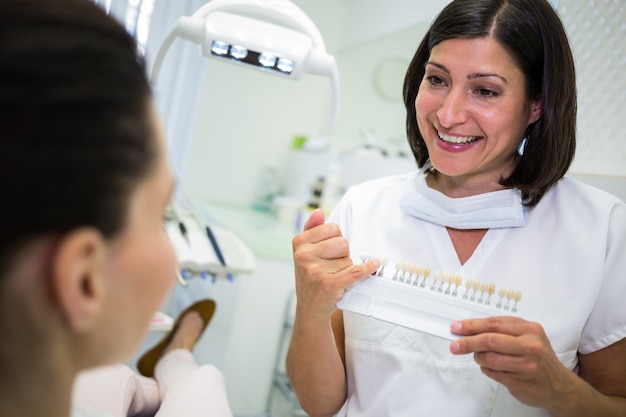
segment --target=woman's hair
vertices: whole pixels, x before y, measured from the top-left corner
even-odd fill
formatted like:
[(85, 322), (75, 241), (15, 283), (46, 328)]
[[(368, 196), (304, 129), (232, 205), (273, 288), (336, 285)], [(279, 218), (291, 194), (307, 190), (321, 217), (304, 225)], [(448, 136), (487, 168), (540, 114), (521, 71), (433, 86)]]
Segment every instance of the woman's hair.
[(531, 206), (537, 204), (546, 191), (566, 173), (574, 157), (576, 126), (576, 86), (574, 62), (566, 33), (557, 14), (546, 0), (455, 0), (446, 7), (434, 21), (418, 48), (410, 64), (404, 81), (403, 96), (407, 112), (406, 125), (408, 140), (418, 166), (422, 167), (430, 157), (416, 121), (415, 100), (425, 72), (425, 65), (434, 46), (447, 39), (493, 37), (509, 52), (524, 75), (527, 101), (541, 99), (543, 110), (542, 117), (528, 127), (528, 141), (523, 158), (518, 156), (518, 164), (510, 177), (500, 179), (501, 185), (519, 188), (523, 193), (525, 204)]
[(151, 89), (147, 79), (144, 62), (137, 52), (136, 45), (124, 28), (90, 0), (1, 0), (0, 5), (0, 170), (2, 202), (0, 206), (0, 277), (5, 273), (15, 253), (28, 242), (45, 235), (61, 234), (82, 226), (93, 227), (99, 230), (105, 238), (111, 238), (125, 226), (131, 195), (141, 181), (154, 169), (157, 151), (150, 111)]

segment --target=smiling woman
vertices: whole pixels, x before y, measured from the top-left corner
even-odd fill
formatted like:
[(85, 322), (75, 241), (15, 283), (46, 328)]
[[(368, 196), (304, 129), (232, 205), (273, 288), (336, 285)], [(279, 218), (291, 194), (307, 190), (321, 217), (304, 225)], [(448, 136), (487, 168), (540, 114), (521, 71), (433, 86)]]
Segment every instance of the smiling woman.
[[(562, 42), (567, 42), (567, 35), (557, 15), (546, 1), (527, 5), (533, 15), (531, 25), (521, 21), (527, 15), (516, 2), (507, 6), (506, 12), (497, 16), (498, 25), (490, 26), (492, 16), (487, 13), (486, 3), (477, 2), (475, 10), (458, 20), (456, 15), (440, 14), (437, 24), (426, 35), (416, 53), (407, 72), (404, 88), (404, 99), (407, 110), (407, 132), (418, 166), (422, 167), (431, 156), (419, 125), (415, 106), (418, 93), (424, 88), (421, 82), (431, 65), (423, 65), (432, 60), (437, 45), (440, 50), (446, 40), (455, 39), (457, 47), (463, 42), (467, 48), (496, 39), (498, 44), (488, 49), (480, 48), (481, 54), (500, 70), (510, 72), (515, 78), (510, 80), (511, 86), (505, 74), (494, 74), (502, 80), (498, 86), (509, 88), (501, 93), (492, 84), (491, 88), (483, 88), (478, 83), (484, 79), (475, 75), (492, 73), (493, 69), (477, 66), (478, 60), (471, 61), (471, 49), (457, 51), (474, 64), (474, 68), (463, 68), (470, 73), (445, 75), (466, 78), (468, 83), (473, 81), (474, 93), (484, 99), (483, 112), (487, 106), (503, 113), (512, 110), (497, 106), (490, 106), (486, 100), (496, 100), (507, 103), (517, 99), (519, 106), (526, 106), (529, 113), (527, 121), (522, 120), (515, 123), (527, 123), (527, 127), (516, 133), (516, 137), (509, 140), (516, 142), (516, 149), (525, 137), (525, 151), (531, 157), (519, 158), (513, 151), (509, 154), (515, 158), (513, 171), (491, 179), (509, 187), (514, 186), (523, 192), (526, 204), (531, 205), (536, 204), (547, 189), (565, 174), (573, 159), (576, 141), (576, 91), (571, 86), (576, 85), (574, 62), (570, 48), (561, 48)], [(553, 37), (543, 36), (534, 26), (551, 24), (554, 19), (558, 21)], [(545, 8), (550, 12), (544, 15), (537, 15), (538, 8)], [(466, 60), (454, 60), (457, 66)], [(510, 98), (516, 88), (517, 98)]]
[[(574, 62), (563, 25), (546, 0), (453, 0), (434, 20), (416, 51), (406, 74), (403, 92), (408, 140), (419, 169), (412, 173), (373, 180), (350, 188), (326, 222), (322, 212), (314, 212), (293, 242), (298, 303), (286, 368), (303, 409), (311, 416), (387, 416), (442, 415), (527, 417), (568, 416), (623, 416), (626, 412), (626, 389), (622, 380), (626, 370), (626, 306), (620, 296), (626, 289), (626, 204), (616, 197), (564, 175), (572, 162), (576, 140), (576, 102)], [(490, 293), (489, 287), (516, 288), (499, 295), (515, 301), (516, 315), (489, 314), (449, 323), (449, 331), (457, 337), (451, 342), (432, 334), (432, 312), (418, 309), (402, 296), (385, 298), (397, 314), (381, 314), (392, 309), (386, 303), (358, 312), (344, 296), (389, 278), (388, 295), (400, 279), (388, 271), (390, 265), (407, 265), (406, 270), (438, 271), (426, 278), (435, 295), (426, 298), (446, 317), (453, 317), (456, 304), (436, 298), (451, 274), (459, 294)], [(408, 310), (412, 321), (401, 315)]]

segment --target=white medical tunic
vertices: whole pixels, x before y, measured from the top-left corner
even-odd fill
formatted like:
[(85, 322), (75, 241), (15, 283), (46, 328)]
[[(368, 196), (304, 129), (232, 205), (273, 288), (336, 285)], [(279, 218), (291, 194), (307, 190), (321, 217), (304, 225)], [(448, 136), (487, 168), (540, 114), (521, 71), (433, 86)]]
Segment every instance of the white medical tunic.
[[(590, 353), (611, 345), (626, 336), (626, 205), (616, 197), (573, 179), (563, 178), (548, 191), (538, 205), (528, 209), (525, 227), (489, 230), (467, 262), (461, 265), (446, 228), (402, 213), (398, 207), (405, 182), (421, 180), (422, 172), (368, 181), (350, 188), (327, 221), (337, 223), (348, 240), (352, 258), (358, 263), (361, 255), (383, 256), (396, 262), (406, 262), (460, 275), (465, 279), (474, 279), (495, 284), (499, 288), (513, 288), (522, 291), (522, 298), (518, 305), (518, 314), (525, 319), (542, 325), (560, 361), (573, 372), (577, 372), (577, 353)], [(344, 310), (345, 339), (348, 397), (338, 416), (360, 416), (531, 417), (548, 415), (545, 410), (524, 405), (511, 396), (506, 388), (482, 374), (472, 355), (452, 355), (448, 349), (451, 341)]]

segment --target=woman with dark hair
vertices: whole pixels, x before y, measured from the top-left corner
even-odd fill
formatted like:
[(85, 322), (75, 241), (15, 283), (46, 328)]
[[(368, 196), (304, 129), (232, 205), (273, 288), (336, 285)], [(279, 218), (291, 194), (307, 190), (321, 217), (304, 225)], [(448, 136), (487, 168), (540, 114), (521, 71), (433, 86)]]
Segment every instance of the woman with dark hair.
[[(125, 29), (88, 0), (1, 0), (0, 5), (0, 169), (4, 203), (0, 205), (0, 216), (4, 219), (0, 239), (0, 415), (15, 417), (68, 417), (71, 412), (71, 399), (75, 375), (86, 369), (123, 362), (131, 356), (145, 335), (151, 318), (172, 287), (177, 266), (172, 247), (161, 225), (175, 185), (167, 161), (165, 143), (154, 106), (143, 59), (138, 56), (135, 42)], [(163, 353), (190, 351), (207, 322), (192, 313), (184, 316)], [(223, 377), (218, 370), (213, 392), (204, 379), (183, 378), (210, 395), (196, 397), (201, 403), (217, 396), (225, 415), (231, 415), (225, 396)], [(183, 406), (192, 405), (188, 393), (182, 386)], [(191, 415), (179, 410), (175, 415)]]
[[(407, 136), (419, 170), (413, 173), (375, 180), (350, 188), (325, 224), (323, 212), (315, 211), (293, 243), (298, 301), (291, 345), (287, 357), (287, 371), (303, 408), (312, 416), (509, 416), (626, 416), (626, 305), (621, 298), (626, 292), (626, 205), (617, 198), (565, 176), (575, 151), (576, 115), (575, 69), (567, 37), (558, 16), (546, 0), (453, 0), (435, 19), (418, 48), (406, 74), (404, 86)], [(446, 274), (431, 277), (426, 273), (416, 279), (442, 286), (448, 273), (455, 277), (454, 285), (472, 294), (482, 294), (474, 300), (493, 314), (460, 320), (448, 319), (450, 340), (429, 328), (429, 317), (460, 306), (424, 296), (415, 300), (430, 301), (432, 310), (404, 304), (384, 321), (341, 307), (346, 295), (373, 280), (356, 283), (372, 274), (385, 278), (386, 258), (400, 271), (399, 262), (425, 265)], [(497, 308), (491, 284), (508, 289), (500, 295), (508, 311)], [(418, 314), (421, 320), (405, 321), (402, 315)], [(456, 277), (472, 277), (480, 286), (461, 281)], [(375, 304), (370, 313), (389, 305)]]

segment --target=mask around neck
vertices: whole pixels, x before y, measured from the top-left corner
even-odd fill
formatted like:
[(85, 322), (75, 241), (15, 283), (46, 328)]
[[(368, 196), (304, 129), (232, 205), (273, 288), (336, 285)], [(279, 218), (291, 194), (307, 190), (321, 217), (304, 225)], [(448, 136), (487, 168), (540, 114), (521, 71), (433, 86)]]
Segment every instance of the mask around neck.
[(399, 207), (403, 213), (438, 225), (460, 229), (480, 229), (522, 227), (526, 224), (526, 208), (522, 203), (521, 191), (517, 189), (505, 189), (472, 196), (457, 198), (451, 198), (440, 192), (429, 187), (425, 177), (425, 171), (431, 167), (428, 163), (418, 174), (405, 184)]

